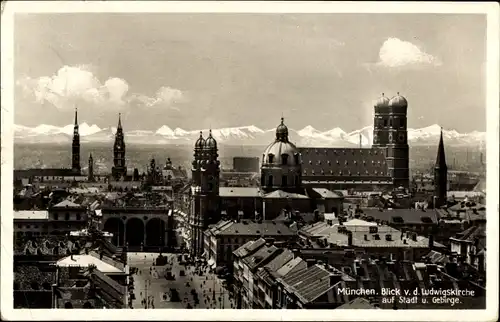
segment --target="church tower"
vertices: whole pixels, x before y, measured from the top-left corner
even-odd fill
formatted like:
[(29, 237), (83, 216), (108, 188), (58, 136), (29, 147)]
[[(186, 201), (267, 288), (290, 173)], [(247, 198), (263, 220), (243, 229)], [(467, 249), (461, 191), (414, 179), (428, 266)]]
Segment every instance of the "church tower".
[(79, 175), (81, 173), (80, 158), (80, 144), (79, 129), (78, 120), (77, 109), (75, 109), (75, 118), (74, 129), (72, 145), (72, 169), (74, 173)]
[(218, 159), (218, 154), (217, 143), (210, 131), (206, 141), (203, 137), (201, 132), (198, 140), (196, 141), (194, 149), (194, 159), (192, 163), (192, 192), (190, 218), (191, 232), (191, 249), (192, 255), (197, 256), (202, 255), (204, 246), (203, 241), (204, 237), (203, 233), (207, 228), (209, 224), (219, 221), (219, 196), (220, 174), (220, 162)]
[(124, 135), (121, 123), (121, 114), (119, 114), (119, 117), (117, 129), (115, 136), (114, 148), (113, 153), (114, 151), (114, 165), (112, 169), (112, 175), (115, 180), (119, 180), (125, 176), (126, 176), (125, 151)]
[(407, 110), (408, 104), (406, 99), (398, 93), (396, 96), (389, 100), (383, 93), (374, 106), (375, 110), (374, 124), (373, 143), (373, 148), (385, 148), (387, 163), (389, 171), (389, 175), (393, 178), (394, 187), (398, 188), (401, 187), (409, 189), (409, 148), (407, 138)]
[(92, 154), (90, 154), (88, 161), (88, 181), (90, 182), (94, 182), (94, 177), (93, 168), (94, 164)]
[(443, 138), (443, 132), (441, 128), (441, 131), (437, 155), (436, 163), (434, 169), (434, 189), (435, 207), (438, 208), (446, 204), (447, 196), (447, 168)]

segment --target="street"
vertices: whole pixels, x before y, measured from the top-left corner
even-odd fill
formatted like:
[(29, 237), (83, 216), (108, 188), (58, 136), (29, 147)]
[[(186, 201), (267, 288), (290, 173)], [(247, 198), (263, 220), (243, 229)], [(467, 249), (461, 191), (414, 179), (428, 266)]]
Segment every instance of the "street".
[[(234, 301), (231, 300), (227, 290), (223, 289), (221, 281), (215, 275), (204, 272), (202, 276), (196, 275), (196, 267), (180, 265), (177, 260), (177, 254), (163, 254), (172, 265), (158, 266), (153, 266), (154, 260), (158, 257), (159, 253), (128, 253), (128, 263), (130, 267), (136, 267), (139, 271), (133, 275), (135, 300), (132, 301), (132, 308), (178, 308), (183, 309), (188, 307), (200, 309), (229, 309), (234, 307)], [(171, 267), (172, 275), (176, 278), (173, 280), (168, 280), (164, 277), (166, 267)], [(171, 301), (171, 289), (175, 289), (178, 293), (179, 297), (179, 302)], [(194, 288), (200, 301), (196, 304), (192, 293)], [(180, 276), (181, 269), (185, 271), (185, 276)]]

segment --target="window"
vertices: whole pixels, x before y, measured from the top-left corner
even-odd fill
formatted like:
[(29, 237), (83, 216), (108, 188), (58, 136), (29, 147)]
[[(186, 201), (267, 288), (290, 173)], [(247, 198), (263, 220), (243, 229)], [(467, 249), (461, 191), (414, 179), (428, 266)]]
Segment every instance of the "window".
[(65, 219), (66, 221), (70, 220), (70, 214), (68, 213), (65, 214)]
[(299, 164), (300, 162), (299, 158), (299, 154), (297, 152), (295, 155), (294, 153), (295, 164)]
[(392, 127), (393, 126), (393, 122), (392, 117), (389, 121), (389, 127)]
[(282, 177), (282, 186), (287, 186), (287, 177), (288, 176), (284, 175)]
[(22, 229), (22, 225), (20, 224), (19, 224), (16, 226), (20, 229)]
[(79, 222), (81, 219), (81, 214), (76, 214), (76, 218)]
[(59, 220), (59, 214), (55, 213), (54, 216), (54, 220)]
[(295, 182), (295, 186), (299, 186), (300, 184), (299, 180), (299, 176), (297, 175), (296, 174), (294, 178)]
[(268, 157), (268, 163), (273, 163), (274, 159), (274, 155), (273, 154), (269, 154)]
[(282, 165), (287, 165), (288, 163), (288, 155), (286, 154), (282, 154), (281, 159), (282, 157)]
[(384, 119), (384, 123), (383, 121), (384, 124), (384, 127), (387, 127), (387, 119)]
[(271, 175), (269, 175), (268, 180), (268, 186), (273, 186), (273, 176)]
[(30, 225), (26, 225), (26, 228), (29, 229), (30, 229)]

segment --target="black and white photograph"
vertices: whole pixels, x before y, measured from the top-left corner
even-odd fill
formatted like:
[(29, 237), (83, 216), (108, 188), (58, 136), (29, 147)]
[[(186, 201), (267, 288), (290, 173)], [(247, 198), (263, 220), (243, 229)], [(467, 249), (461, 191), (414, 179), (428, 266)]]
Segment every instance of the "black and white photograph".
[[(9, 320), (113, 319), (252, 320), (417, 320), (492, 321), (498, 319), (498, 212), (499, 6), (493, 3), (443, 3), (241, 2), (22, 2), (2, 2), (2, 143), (1, 282), (2, 318)], [(77, 315), (69, 309), (88, 309)]]

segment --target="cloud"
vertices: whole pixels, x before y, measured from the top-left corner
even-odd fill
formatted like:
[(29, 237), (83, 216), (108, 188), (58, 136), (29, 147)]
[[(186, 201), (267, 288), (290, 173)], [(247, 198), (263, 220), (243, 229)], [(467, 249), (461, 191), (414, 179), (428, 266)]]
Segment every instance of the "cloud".
[(388, 38), (382, 45), (379, 52), (379, 61), (376, 65), (392, 68), (413, 65), (430, 65), (437, 66), (441, 65), (441, 61), (436, 57), (425, 52), (416, 45), (410, 42), (401, 40), (397, 38)]
[(187, 99), (185, 95), (181, 90), (172, 88), (167, 86), (163, 86), (158, 89), (154, 97), (150, 97), (145, 95), (139, 94), (134, 94), (129, 100), (140, 106), (150, 108), (166, 108), (178, 110), (177, 104), (180, 103), (185, 102)]
[(23, 91), (27, 95), (32, 97), (37, 102), (41, 104), (48, 102), (60, 110), (71, 109), (75, 106), (74, 103), (83, 101), (95, 107), (115, 108), (122, 109), (126, 107), (132, 101), (148, 107), (159, 106), (166, 106), (183, 101), (184, 97), (182, 91), (166, 86), (160, 88), (154, 97), (149, 97), (142, 94), (129, 94), (129, 85), (126, 80), (115, 77), (108, 78), (103, 84), (87, 67), (81, 66), (64, 66), (58, 70), (56, 74), (52, 76), (44, 76), (37, 78), (25, 77), (19, 80), (17, 84)]

